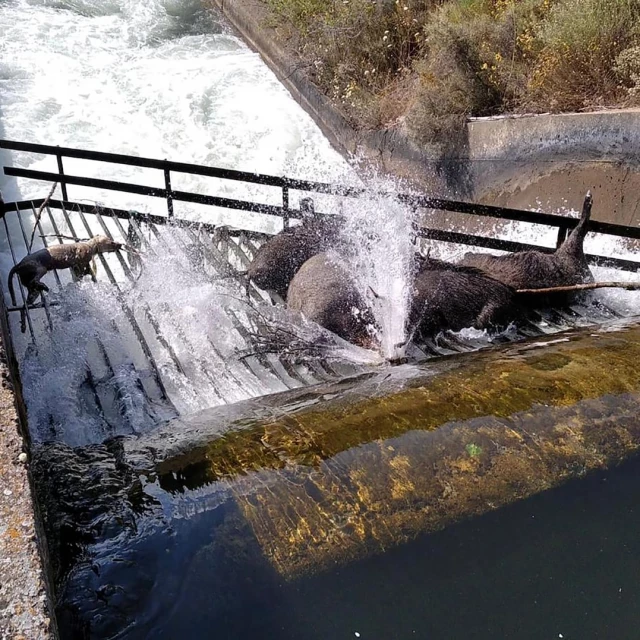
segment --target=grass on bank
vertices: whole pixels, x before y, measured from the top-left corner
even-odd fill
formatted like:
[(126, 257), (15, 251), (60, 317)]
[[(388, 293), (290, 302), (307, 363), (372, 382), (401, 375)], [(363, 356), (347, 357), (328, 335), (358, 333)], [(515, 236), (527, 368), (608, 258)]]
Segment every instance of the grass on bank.
[(640, 0), (265, 0), (281, 33), (307, 63), (312, 78), (358, 127), (374, 128), (401, 125), (415, 142), (440, 145), (460, 129), (466, 117), (515, 112), (577, 111), (607, 106), (633, 106), (640, 101)]

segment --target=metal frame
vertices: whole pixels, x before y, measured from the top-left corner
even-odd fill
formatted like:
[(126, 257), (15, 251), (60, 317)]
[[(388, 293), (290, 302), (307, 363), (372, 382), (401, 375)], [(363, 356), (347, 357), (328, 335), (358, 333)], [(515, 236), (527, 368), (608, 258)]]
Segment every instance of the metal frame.
[[(134, 269), (126, 254), (118, 252), (98, 255), (104, 280), (112, 285), (116, 303), (123, 313), (110, 323), (114, 333), (123, 336), (122, 344), (106, 340), (99, 334), (91, 337), (87, 349), (92, 355), (87, 360), (86, 377), (81, 386), (88, 395), (82, 397), (88, 412), (101, 420), (106, 433), (113, 435), (135, 433), (136, 428), (129, 414), (119, 409), (128, 392), (115, 373), (124, 364), (130, 368), (131, 376), (145, 400), (142, 408), (152, 423), (175, 416), (178, 410), (174, 401), (178, 386), (186, 384), (196, 376), (205, 379), (210, 394), (221, 404), (232, 402), (228, 379), (223, 385), (212, 374), (210, 366), (225, 361), (226, 356), (208, 339), (212, 360), (202, 360), (192, 355), (186, 361), (178, 352), (193, 346), (189, 338), (172, 322), (170, 310), (154, 309), (143, 303), (134, 310), (126, 300), (122, 286), (124, 280), (135, 280)], [(158, 249), (145, 237), (149, 233), (162, 247), (166, 246), (167, 216), (152, 216), (98, 206), (40, 199), (35, 201), (9, 203), (0, 222), (14, 265), (27, 252), (30, 228), (38, 207), (44, 203), (42, 223), (50, 226), (61, 244), (66, 233), (74, 241), (100, 233), (153, 253)], [(238, 388), (247, 385), (276, 391), (295, 388), (357, 373), (362, 369), (356, 365), (337, 365), (330, 361), (299, 364), (282, 361), (276, 355), (256, 353), (240, 359), (226, 371)], [(57, 304), (44, 295), (38, 303), (25, 308), (26, 295), (17, 278), (18, 306), (10, 307), (6, 303), (4, 295), (0, 295), (0, 327), (3, 331), (7, 353), (16, 384), (20, 388), (19, 353), (39, 352), (57, 320), (48, 313)], [(240, 268), (252, 259), (254, 252), (267, 235), (245, 231), (233, 232), (223, 227), (175, 220), (175, 231), (168, 234), (182, 246), (201, 248), (208, 271), (223, 273), (236, 260)], [(238, 318), (230, 316), (235, 331), (243, 339), (247, 330)], [(51, 274), (52, 284), (60, 291), (63, 287), (62, 273), (53, 270)], [(250, 293), (253, 299), (269, 301), (269, 296), (251, 285)], [(23, 316), (25, 337), (21, 337), (16, 315)], [(40, 224), (38, 225), (44, 247), (50, 246)], [(115, 265), (121, 267), (123, 280), (112, 270)]]
[[(141, 230), (147, 229), (160, 243), (165, 242), (160, 228), (169, 224), (181, 230), (176, 236), (180, 243), (192, 245), (201, 253), (202, 259), (218, 272), (227, 271), (234, 262), (244, 269), (266, 235), (241, 229), (230, 229), (211, 224), (176, 218), (174, 210), (175, 201), (198, 203), (281, 217), (286, 229), (290, 220), (310, 215), (327, 215), (315, 212), (311, 198), (300, 199), (300, 210), (290, 208), (291, 190), (348, 197), (375, 196), (395, 199), (417, 209), (429, 208), (478, 216), (547, 225), (558, 229), (558, 243), (564, 239), (577, 220), (553, 215), (408, 194), (397, 194), (180, 163), (10, 141), (0, 141), (0, 148), (48, 154), (56, 157), (58, 174), (11, 167), (4, 167), (5, 175), (61, 183), (62, 199), (40, 199), (0, 204), (0, 217), (14, 265), (28, 248), (29, 226), (36, 217), (36, 209), (44, 205), (43, 212), (61, 243), (60, 225), (67, 227), (77, 242), (84, 230), (90, 237), (95, 231), (111, 235), (105, 220), (111, 218), (115, 232), (126, 242), (153, 251)], [(157, 353), (166, 352), (170, 365), (178, 376), (190, 377), (186, 367), (209, 378), (206, 362), (194, 361), (185, 366), (163, 331), (159, 317), (167, 321), (167, 314), (160, 310), (157, 318), (146, 305), (135, 313), (128, 305), (106, 257), (101, 255), (99, 259), (124, 313), (123, 319), (115, 329), (135, 337), (137, 345), (128, 357), (137, 362), (135, 371), (147, 401), (146, 410), (154, 419), (175, 415), (176, 408), (156, 360)], [(98, 413), (110, 428), (121, 423), (120, 433), (134, 428), (128, 417), (115, 415), (119, 398), (125, 393), (113, 375), (119, 357), (97, 335), (92, 348), (95, 355), (95, 370), (88, 366), (86, 381)], [(323, 361), (312, 362), (307, 371), (271, 355), (258, 354), (242, 361), (242, 377), (276, 379), (285, 389), (355, 373), (359, 368)], [(278, 206), (179, 191), (172, 189), (172, 173), (182, 172), (281, 188), (283, 205)], [(157, 169), (163, 172), (164, 188), (68, 175), (64, 171), (64, 159), (69, 157)], [(7, 339), (7, 353), (17, 380), (19, 373), (12, 332), (11, 312), (22, 313), (23, 327), (37, 351), (40, 332), (53, 328), (50, 307), (56, 304), (42, 295), (42, 302), (26, 308), (24, 290), (18, 285), (21, 306), (7, 308), (4, 297), (0, 295), (0, 326)], [(78, 185), (164, 198), (167, 204), (167, 216), (74, 202), (69, 199), (68, 185)], [(507, 251), (529, 249), (554, 250), (471, 234), (419, 227), (415, 232), (417, 237)], [(594, 321), (593, 309), (588, 314), (580, 306), (544, 313), (518, 329), (521, 336), (540, 335), (544, 332), (540, 319), (553, 331)], [(425, 355), (443, 355), (474, 349), (474, 345), (461, 343), (453, 337), (443, 337), (438, 341), (430, 341), (419, 347)], [(614, 236), (640, 239), (640, 229), (594, 222), (589, 230)], [(591, 262), (631, 270), (640, 269), (640, 263), (603, 256), (588, 256)], [(111, 260), (117, 260), (126, 278), (134, 277), (125, 256), (117, 252)], [(267, 300), (269, 296), (251, 285), (250, 294), (253, 300)], [(224, 389), (211, 379), (212, 390), (225, 403)], [(180, 344), (187, 345), (188, 338), (180, 334), (179, 327), (164, 330), (172, 330)], [(246, 330), (238, 318), (231, 320), (241, 337)], [(60, 276), (54, 270), (53, 277), (58, 288), (62, 287)], [(602, 320), (611, 319), (612, 311), (603, 309)], [(15, 227), (9, 224), (14, 214), (19, 218)], [(100, 377), (99, 371), (112, 372), (105, 378)], [(42, 226), (38, 220), (37, 230), (43, 235)], [(73, 227), (72, 216), (81, 226)], [(217, 359), (222, 357), (213, 344)]]

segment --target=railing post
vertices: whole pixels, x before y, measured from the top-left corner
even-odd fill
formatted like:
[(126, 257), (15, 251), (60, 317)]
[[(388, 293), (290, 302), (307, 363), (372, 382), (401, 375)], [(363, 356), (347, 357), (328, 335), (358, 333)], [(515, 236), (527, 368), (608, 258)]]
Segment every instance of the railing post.
[(568, 230), (566, 226), (560, 226), (558, 229), (558, 233), (557, 237), (556, 248), (560, 248), (566, 239), (568, 234)]
[(282, 196), (284, 213), (283, 214), (283, 229), (289, 229), (289, 187), (285, 185), (282, 188)]
[[(60, 182), (62, 195), (64, 201), (69, 201), (67, 189), (66, 182), (64, 178), (60, 178)], [(59, 151), (56, 155), (57, 162), (58, 172), (61, 176), (64, 176), (64, 169), (63, 165), (62, 156)]]
[(164, 172), (166, 194), (168, 214), (169, 220), (173, 219), (174, 213), (173, 196), (171, 182), (170, 169), (166, 165)]

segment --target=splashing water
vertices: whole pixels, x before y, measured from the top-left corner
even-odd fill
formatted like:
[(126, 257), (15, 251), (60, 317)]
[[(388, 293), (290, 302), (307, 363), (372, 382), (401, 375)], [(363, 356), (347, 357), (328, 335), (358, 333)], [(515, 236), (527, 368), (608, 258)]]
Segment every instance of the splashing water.
[[(0, 44), (0, 137), (160, 158), (344, 184), (362, 184), (345, 160), (332, 148), (308, 115), (296, 104), (259, 57), (238, 40), (200, 0), (108, 0), (7, 0), (0, 4), (0, 30), (5, 34)], [(349, 202), (344, 210), (353, 216), (354, 247), (363, 252), (352, 265), (362, 271), (359, 284), (376, 311), (384, 354), (393, 355), (393, 345), (402, 339), (407, 294), (400, 278), (407, 265), (404, 239), (394, 248), (406, 215), (388, 202)], [(213, 285), (182, 276), (181, 255), (166, 256), (167, 264), (153, 258), (136, 289), (145, 293), (130, 304), (148, 304), (164, 321), (162, 328), (169, 336), (179, 331), (194, 345), (209, 337), (224, 351), (238, 345), (225, 344), (228, 321), (216, 314), (220, 305), (206, 302), (220, 298)], [(174, 188), (280, 204), (280, 190), (179, 174), (173, 177)], [(270, 232), (278, 231), (280, 223), (264, 216), (176, 202), (177, 216)], [(65, 159), (67, 173), (162, 186), (161, 172), (79, 160)], [(70, 186), (70, 198), (163, 214), (165, 202), (155, 199)], [(214, 400), (202, 359), (190, 360), (199, 384), (193, 389), (180, 389), (181, 410), (194, 410)], [(35, 181), (0, 177), (0, 187), (8, 200), (42, 196), (43, 184)], [(32, 154), (2, 152), (0, 162), (55, 172), (55, 160)], [(234, 391), (239, 385), (228, 382), (232, 398), (280, 390), (254, 381), (242, 392)], [(334, 212), (335, 200), (315, 195), (318, 210)], [(206, 331), (196, 320), (205, 317), (221, 321), (217, 331)], [(363, 353), (345, 347), (344, 355), (359, 363), (366, 359)], [(175, 287), (155, 286), (165, 273), (173, 273)], [(374, 244), (365, 238), (376, 228), (385, 230)], [(78, 327), (66, 325), (69, 331), (78, 334)], [(371, 288), (382, 297), (373, 301)]]
[[(360, 185), (360, 180), (258, 57), (233, 35), (199, 0), (6, 0), (0, 4), (0, 137), (175, 160), (326, 182)], [(32, 424), (40, 424), (37, 439), (47, 439), (54, 430), (70, 443), (97, 442), (112, 434), (113, 420), (83, 410), (96, 400), (89, 391), (86, 362), (103, 348), (110, 352), (111, 367), (97, 383), (103, 397), (113, 397), (130, 433), (140, 432), (165, 415), (160, 407), (149, 405), (140, 391), (141, 383), (127, 361), (123, 333), (113, 325), (126, 325), (121, 305), (110, 285), (66, 284), (61, 307), (53, 308), (54, 333), (38, 354), (27, 350), (21, 365)], [(241, 367), (233, 354), (247, 346), (234, 329), (231, 312), (247, 320), (248, 312), (229, 283), (197, 273), (177, 238), (164, 234), (165, 250), (145, 257), (145, 269), (136, 284), (123, 291), (128, 305), (142, 318), (149, 308), (165, 336), (178, 336), (172, 347), (188, 372), (188, 385), (164, 351), (157, 362), (178, 412), (190, 412), (220, 403), (223, 396), (235, 401), (284, 389), (276, 377), (262, 378)], [(388, 359), (402, 354), (397, 345), (404, 343), (412, 277), (413, 253), (412, 235), (413, 211), (386, 197), (341, 200), (316, 196), (317, 208), (325, 213), (345, 213), (346, 260), (361, 293), (374, 312), (382, 355)], [(176, 174), (174, 188), (279, 205), (282, 194), (278, 189)], [(269, 232), (279, 231), (280, 223), (261, 215), (177, 203), (177, 216)], [(162, 186), (161, 172), (75, 160), (64, 161), (67, 173)], [(162, 200), (72, 186), (70, 199), (100, 201), (113, 206), (165, 213)], [(8, 200), (43, 196), (43, 183), (0, 176), (0, 187)], [(555, 243), (555, 232), (515, 223), (503, 227), (499, 236), (530, 242)], [(0, 152), (0, 163), (55, 172), (55, 160), (33, 154)], [(593, 293), (624, 313), (640, 313), (640, 293), (615, 291)], [(379, 362), (378, 355), (340, 343), (329, 354), (358, 363)], [(587, 238), (588, 249), (609, 254), (627, 250), (618, 241)], [(408, 191), (404, 186), (369, 174), (366, 182), (382, 192)], [(453, 260), (466, 250), (446, 244), (435, 248), (434, 254)], [(316, 339), (312, 329), (299, 323), (296, 339)], [(0, 262), (5, 268), (11, 259), (3, 252)]]
[[(343, 242), (346, 247), (346, 258), (351, 273), (355, 276), (360, 293), (373, 311), (377, 325), (377, 336), (382, 354), (386, 358), (400, 357), (405, 340), (406, 325), (410, 301), (413, 275), (415, 247), (413, 237), (414, 212), (391, 197), (377, 196), (359, 199), (345, 204), (346, 224), (343, 231)], [(399, 184), (373, 175), (369, 182), (385, 193), (399, 192)]]

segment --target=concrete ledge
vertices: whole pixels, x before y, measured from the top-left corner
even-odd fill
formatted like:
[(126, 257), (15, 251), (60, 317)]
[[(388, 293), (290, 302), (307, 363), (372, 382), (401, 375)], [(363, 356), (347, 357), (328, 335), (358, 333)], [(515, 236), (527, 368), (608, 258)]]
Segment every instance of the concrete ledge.
[(511, 176), (523, 166), (538, 165), (539, 173), (544, 173), (547, 165), (559, 166), (577, 162), (624, 164), (635, 171), (640, 167), (638, 152), (640, 148), (640, 109), (629, 109), (586, 113), (548, 114), (471, 120), (468, 125), (469, 158), (474, 167), (473, 178), (476, 189), (498, 183)]
[(27, 467), (26, 448), (21, 437), (13, 387), (10, 381), (4, 351), (4, 345), (0, 342), (0, 565), (0, 639), (45, 640), (52, 637), (50, 617), (41, 560), (36, 538), (37, 526), (34, 510), (34, 504)]

